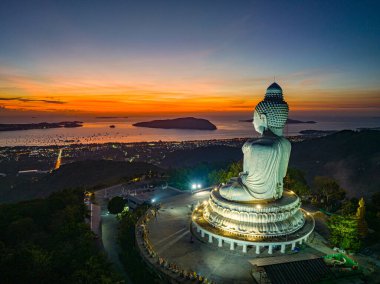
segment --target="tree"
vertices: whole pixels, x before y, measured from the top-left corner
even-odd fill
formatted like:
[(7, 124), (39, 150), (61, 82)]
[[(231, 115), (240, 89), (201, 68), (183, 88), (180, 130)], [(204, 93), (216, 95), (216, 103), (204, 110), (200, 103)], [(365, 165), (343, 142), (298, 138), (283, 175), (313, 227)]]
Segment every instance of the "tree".
[(49, 198), (28, 201), (15, 204), (6, 204), (0, 205), (0, 273), (1, 283), (51, 283), (55, 282), (64, 283), (116, 283), (120, 278), (113, 270), (103, 253), (98, 247), (94, 240), (94, 235), (84, 220), (86, 209), (83, 202), (83, 190), (66, 190), (52, 194)]
[(116, 196), (115, 195), (108, 203), (108, 211), (112, 214), (118, 214), (122, 212), (124, 208), (126, 203), (124, 199), (122, 197)]
[(371, 198), (372, 204), (374, 206), (378, 209), (380, 209), (380, 192), (377, 192), (373, 194)]
[(176, 187), (184, 189), (190, 189), (192, 183), (200, 183), (204, 186), (207, 180), (208, 174), (211, 170), (210, 165), (206, 163), (201, 163), (197, 165), (192, 167), (175, 169), (170, 173), (170, 184)]
[(358, 250), (360, 247), (360, 242), (358, 232), (358, 226), (357, 219), (353, 217), (349, 216), (334, 215), (329, 218), (327, 223), (330, 231), (330, 242), (334, 245), (344, 249)]
[(313, 183), (314, 185), (314, 189), (318, 195), (319, 195), (323, 198), (324, 202), (326, 205), (326, 207), (330, 207), (334, 202), (338, 201), (343, 200), (346, 194), (346, 191), (342, 188), (340, 186), (335, 180), (329, 177), (323, 176), (316, 176)]
[(304, 172), (300, 170), (293, 168), (288, 167), (287, 173), (284, 179), (284, 187), (285, 189), (294, 191), (297, 195), (302, 196), (308, 195), (311, 193), (310, 188), (306, 181)]
[(213, 171), (208, 175), (208, 179), (210, 184), (214, 184), (225, 183), (229, 181), (232, 177), (238, 177), (240, 172), (242, 172), (243, 168), (242, 162), (240, 160), (239, 162), (235, 162), (229, 165), (227, 169), (222, 169)]
[(344, 200), (342, 204), (340, 211), (339, 209), (340, 214), (344, 215), (345, 216), (350, 216), (355, 215), (356, 209), (357, 211), (358, 203), (358, 199), (356, 198), (352, 198), (348, 200)]

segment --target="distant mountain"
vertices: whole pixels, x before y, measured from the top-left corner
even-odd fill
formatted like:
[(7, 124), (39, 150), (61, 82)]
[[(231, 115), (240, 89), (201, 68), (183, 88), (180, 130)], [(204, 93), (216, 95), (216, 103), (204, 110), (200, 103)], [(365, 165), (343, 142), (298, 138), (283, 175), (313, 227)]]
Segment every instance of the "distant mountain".
[(206, 130), (215, 130), (218, 128), (209, 121), (205, 119), (196, 118), (192, 117), (187, 117), (183, 118), (170, 119), (160, 120), (156, 120), (144, 122), (139, 122), (132, 125), (138, 127), (158, 128), (165, 129), (183, 129)]
[[(287, 124), (314, 124), (318, 122), (315, 121), (304, 121), (291, 119), (287, 119)], [(248, 119), (246, 120), (238, 120), (241, 122), (253, 122), (253, 119)]]

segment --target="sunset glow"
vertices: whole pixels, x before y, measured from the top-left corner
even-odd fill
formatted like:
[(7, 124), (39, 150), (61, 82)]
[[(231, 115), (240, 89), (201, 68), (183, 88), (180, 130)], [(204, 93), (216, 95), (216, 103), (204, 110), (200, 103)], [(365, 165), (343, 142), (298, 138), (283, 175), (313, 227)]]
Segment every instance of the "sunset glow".
[[(101, 1), (82, 1), (73, 8), (69, 2), (45, 2), (43, 8), (51, 13), (41, 13), (38, 6), (27, 2), (23, 7), (10, 1), (0, 13), (0, 29), (4, 35), (0, 50), (0, 114), (23, 111), (71, 113), (163, 114), (201, 112), (248, 112), (260, 100), (266, 87), (275, 79), (286, 89), (285, 96), (293, 110), (355, 111), (355, 113), (376, 114), (380, 111), (379, 59), (377, 31), (380, 25), (376, 14), (362, 5), (356, 9), (344, 9), (336, 3), (326, 7), (317, 4), (299, 5), (277, 3), (278, 9), (273, 11), (272, 5), (258, 4), (242, 1), (239, 6), (221, 2), (217, 7), (204, 3), (196, 7), (184, 5), (180, 7), (175, 4), (161, 6), (121, 3), (110, 6)], [(361, 21), (353, 21), (353, 10), (358, 16), (365, 14), (366, 22), (360, 29)], [(367, 36), (359, 40), (356, 35), (364, 29)], [(275, 24), (270, 17), (283, 19)], [(17, 13), (17, 20), (11, 17), (12, 13)], [(146, 18), (136, 17), (137, 11)], [(174, 5), (176, 13), (170, 12)], [(218, 13), (213, 13), (214, 8), (218, 8)], [(336, 14), (337, 6), (340, 13)]]

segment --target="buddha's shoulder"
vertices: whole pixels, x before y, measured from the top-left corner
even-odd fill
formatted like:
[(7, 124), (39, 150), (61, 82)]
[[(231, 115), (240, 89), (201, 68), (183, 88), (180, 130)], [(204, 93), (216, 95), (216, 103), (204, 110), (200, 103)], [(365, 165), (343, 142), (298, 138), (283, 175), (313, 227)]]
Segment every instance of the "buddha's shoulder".
[(278, 144), (283, 144), (291, 146), (290, 145), (290, 143), (286, 138), (277, 136), (271, 136), (267, 137), (265, 136), (254, 140), (248, 140), (245, 144), (246, 146), (257, 147), (272, 147)]

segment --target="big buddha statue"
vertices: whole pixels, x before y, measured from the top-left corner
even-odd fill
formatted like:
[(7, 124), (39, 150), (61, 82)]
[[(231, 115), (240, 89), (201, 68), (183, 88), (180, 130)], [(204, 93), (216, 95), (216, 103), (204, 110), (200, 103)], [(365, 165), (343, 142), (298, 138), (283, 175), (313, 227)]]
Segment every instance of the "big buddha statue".
[(193, 212), (194, 222), (207, 231), (208, 225), (220, 231), (220, 236), (238, 236), (247, 239), (264, 240), (275, 237), (289, 235), (303, 228), (306, 219), (301, 207), (301, 200), (293, 191), (283, 191), (283, 181), (287, 170), (291, 148), (290, 142), (282, 135), (288, 116), (289, 108), (283, 97), (282, 89), (276, 82), (268, 86), (264, 99), (254, 108), (253, 121), (254, 128), (261, 136), (257, 139), (249, 140), (243, 145), (242, 150), (244, 155), (243, 170), (238, 177), (233, 178), (226, 184), (213, 189), (210, 193), (209, 199), (201, 205)]
[(233, 179), (220, 189), (220, 195), (227, 200), (245, 202), (254, 201), (273, 200), (281, 198), (283, 191), (283, 180), (286, 174), (291, 148), (290, 142), (283, 136), (283, 130), (287, 121), (289, 108), (283, 98), (282, 89), (277, 83), (273, 83), (267, 89), (264, 99), (255, 108), (253, 116), (253, 124), (255, 129), (261, 136), (259, 139), (247, 141), (242, 148), (244, 156), (243, 165), (243, 171), (238, 178)]

